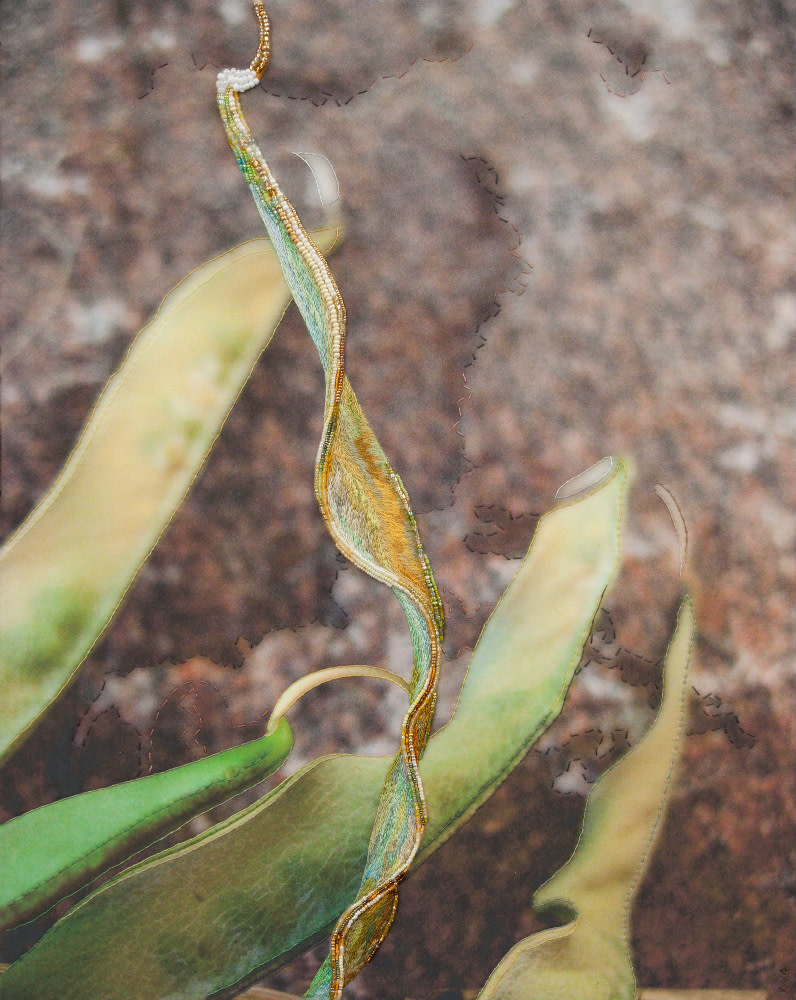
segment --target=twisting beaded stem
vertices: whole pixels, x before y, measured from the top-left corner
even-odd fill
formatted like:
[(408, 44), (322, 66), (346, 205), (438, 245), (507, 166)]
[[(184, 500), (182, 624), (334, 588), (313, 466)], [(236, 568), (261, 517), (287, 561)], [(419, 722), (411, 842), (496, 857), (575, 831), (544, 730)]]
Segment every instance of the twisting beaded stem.
[(428, 816), (419, 771), (419, 758), (429, 737), (434, 710), (444, 624), (442, 605), (404, 487), (386, 459), (361, 410), (344, 372), (345, 307), (328, 265), (307, 234), (290, 202), (281, 192), (243, 117), (239, 94), (256, 86), (270, 59), (270, 26), (262, 0), (253, 0), (260, 31), (257, 53), (248, 70), (224, 69), (217, 77), (218, 104), (231, 148), (248, 183), (291, 290), (321, 357), (326, 377), (324, 425), (315, 468), (315, 493), (325, 522), (341, 552), (365, 572), (392, 587), (406, 614), (413, 642), (415, 663), (410, 686), (410, 707), (402, 723), (400, 751), (391, 766), (383, 788), (372, 833), (366, 866), (357, 900), (342, 914), (332, 937), (330, 955), (315, 978), (306, 996), (338, 1000), (344, 987), (368, 961), (388, 931), (397, 905), (397, 887), (419, 847)]

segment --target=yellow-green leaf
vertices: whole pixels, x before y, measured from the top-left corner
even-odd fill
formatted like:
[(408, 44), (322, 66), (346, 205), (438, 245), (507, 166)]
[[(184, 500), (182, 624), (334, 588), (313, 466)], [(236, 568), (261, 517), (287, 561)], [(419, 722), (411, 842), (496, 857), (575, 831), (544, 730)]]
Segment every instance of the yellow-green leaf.
[[(236, 248), (196, 270), (165, 297), (154, 320), (140, 333), (119, 370), (109, 381), (79, 441), (54, 486), (0, 552), (0, 762), (68, 682), (109, 621), (140, 568), (188, 490), (259, 355), (267, 345), (291, 298), (269, 242), (256, 240)], [(335, 242), (337, 231), (327, 231), (315, 237), (327, 251)]]
[(687, 597), (681, 605), (677, 626), (665, 659), (663, 698), (656, 721), (642, 741), (599, 780), (588, 798), (582, 830), (575, 852), (565, 866), (535, 893), (534, 906), (552, 908), (569, 915), (569, 923), (540, 932), (518, 943), (496, 967), (479, 996), (479, 1000), (625, 1000), (634, 1000), (636, 986), (630, 954), (629, 912), (639, 880), (654, 843), (675, 761), (682, 726), (684, 693), (694, 626), (692, 603)]

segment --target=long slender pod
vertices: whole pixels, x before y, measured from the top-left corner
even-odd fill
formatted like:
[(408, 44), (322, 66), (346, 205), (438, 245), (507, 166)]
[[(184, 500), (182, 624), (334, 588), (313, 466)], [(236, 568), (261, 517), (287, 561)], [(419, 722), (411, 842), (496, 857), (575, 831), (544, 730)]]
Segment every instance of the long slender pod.
[(419, 758), (429, 738), (435, 703), (444, 624), (442, 605), (403, 485), (387, 461), (345, 375), (344, 352), (346, 319), (343, 301), (325, 259), (308, 236), (290, 202), (280, 190), (243, 117), (239, 94), (256, 86), (269, 61), (271, 26), (261, 0), (254, 1), (260, 32), (258, 50), (248, 70), (225, 69), (217, 76), (218, 104), (229, 141), (250, 188), (290, 288), (319, 353), (326, 379), (324, 425), (315, 468), (315, 492), (324, 520), (340, 551), (361, 569), (393, 589), (407, 617), (413, 641), (414, 667), (410, 684), (410, 706), (402, 724), (400, 750), (390, 768), (383, 787), (368, 850), (366, 865), (358, 897), (341, 916), (333, 935), (329, 957), (313, 981), (307, 996), (335, 999), (373, 954), (391, 926), (397, 903), (397, 886), (418, 850), (428, 818), (419, 771)]

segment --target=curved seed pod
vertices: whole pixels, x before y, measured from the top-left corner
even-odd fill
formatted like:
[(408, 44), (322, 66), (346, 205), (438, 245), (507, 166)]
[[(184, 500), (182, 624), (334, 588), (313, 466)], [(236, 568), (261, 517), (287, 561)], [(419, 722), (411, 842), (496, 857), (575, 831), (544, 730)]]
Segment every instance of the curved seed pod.
[(292, 206), (280, 190), (246, 124), (238, 93), (256, 86), (269, 58), (269, 21), (261, 1), (254, 0), (261, 36), (256, 56), (247, 70), (223, 70), (218, 77), (218, 102), (228, 139), (250, 188), (296, 302), (319, 353), (326, 377), (324, 426), (315, 469), (315, 492), (323, 517), (340, 551), (361, 569), (392, 588), (406, 613), (413, 641), (414, 659), (409, 708), (402, 725), (400, 750), (388, 772), (377, 811), (358, 899), (343, 914), (332, 937), (330, 956), (310, 988), (309, 996), (335, 998), (369, 959), (390, 927), (397, 902), (397, 887), (419, 847), (427, 818), (418, 762), (429, 736), (435, 705), (443, 629), (442, 606), (403, 485), (385, 457), (344, 373), (345, 307), (325, 259), (305, 231)]

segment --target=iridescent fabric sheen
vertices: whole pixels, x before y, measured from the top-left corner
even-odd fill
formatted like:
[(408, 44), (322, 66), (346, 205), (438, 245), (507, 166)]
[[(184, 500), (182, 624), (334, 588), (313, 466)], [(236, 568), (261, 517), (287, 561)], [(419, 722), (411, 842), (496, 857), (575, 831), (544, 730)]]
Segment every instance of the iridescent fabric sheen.
[(434, 710), (444, 623), (441, 603), (404, 488), (378, 444), (344, 372), (345, 307), (325, 259), (312, 244), (294, 210), (280, 190), (248, 128), (241, 109), (239, 91), (252, 88), (269, 62), (269, 25), (263, 6), (254, 4), (261, 30), (258, 52), (249, 70), (224, 70), (218, 77), (218, 102), (228, 139), (252, 192), (287, 281), (320, 356), (326, 379), (324, 426), (315, 469), (315, 492), (323, 517), (341, 552), (360, 568), (393, 589), (407, 616), (414, 652), (409, 708), (402, 725), (401, 745), (384, 784), (374, 824), (359, 895), (341, 917), (333, 935), (330, 953), (306, 996), (337, 998), (374, 952), (389, 929), (397, 902), (397, 887), (419, 847), (428, 816), (417, 764), (429, 737)]

